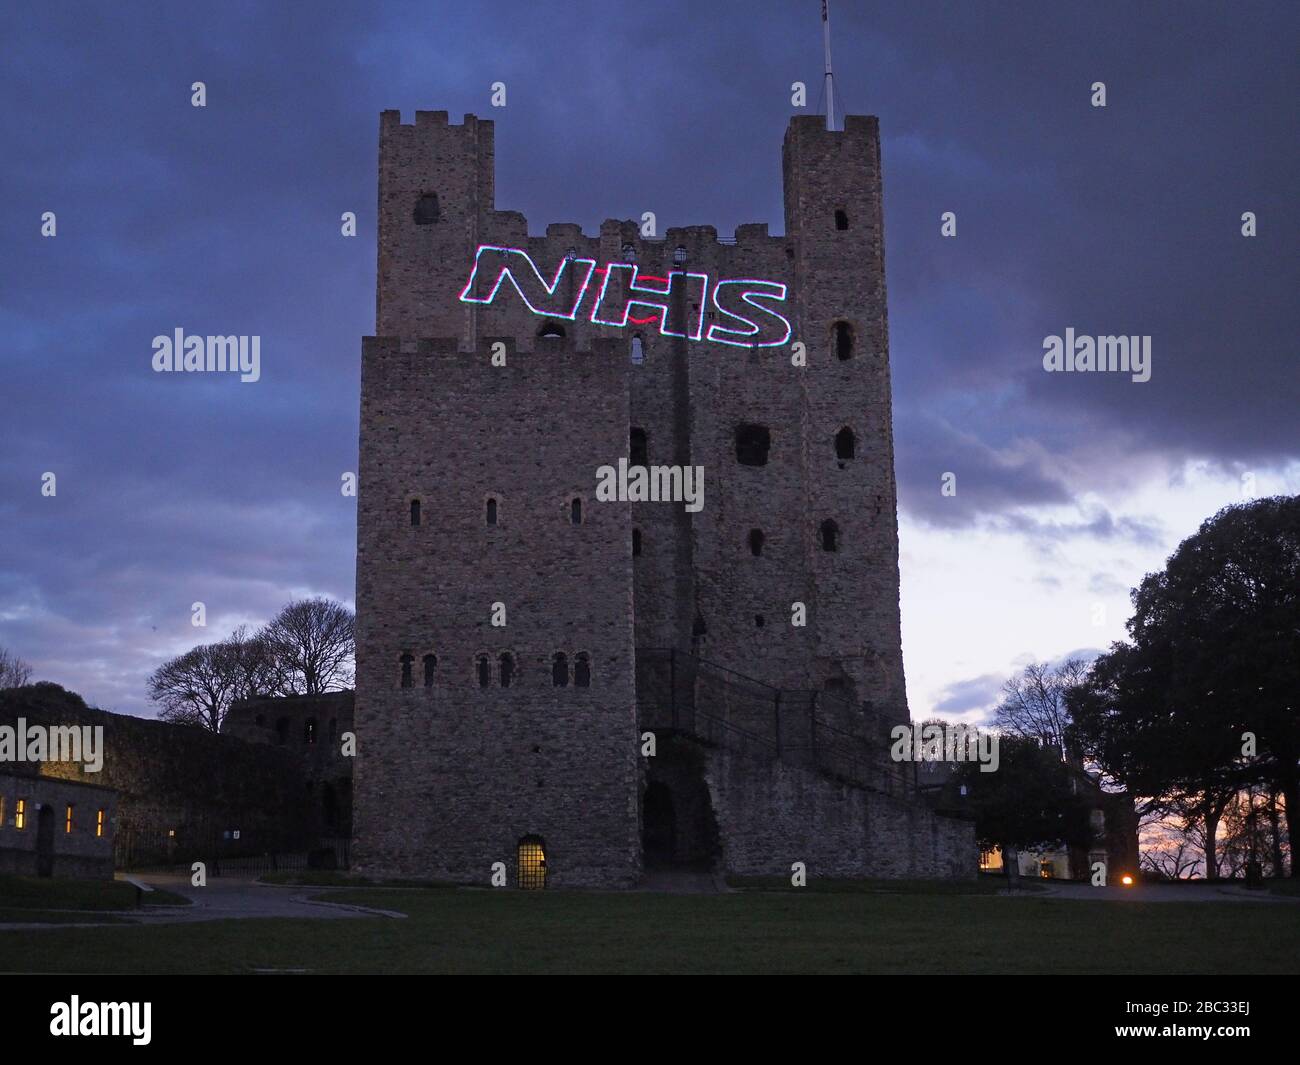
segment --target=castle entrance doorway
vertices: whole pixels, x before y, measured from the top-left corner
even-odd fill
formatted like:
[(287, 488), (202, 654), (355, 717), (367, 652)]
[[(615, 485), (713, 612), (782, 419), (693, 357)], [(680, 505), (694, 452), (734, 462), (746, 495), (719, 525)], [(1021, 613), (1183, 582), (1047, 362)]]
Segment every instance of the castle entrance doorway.
[(54, 864), (54, 812), (52, 806), (48, 803), (42, 803), (38, 812), (36, 857), (37, 858), (37, 877), (52, 877)]
[(663, 867), (672, 864), (676, 848), (676, 822), (671, 793), (666, 785), (658, 781), (651, 781), (644, 795), (642, 815), (643, 859), (647, 867)]

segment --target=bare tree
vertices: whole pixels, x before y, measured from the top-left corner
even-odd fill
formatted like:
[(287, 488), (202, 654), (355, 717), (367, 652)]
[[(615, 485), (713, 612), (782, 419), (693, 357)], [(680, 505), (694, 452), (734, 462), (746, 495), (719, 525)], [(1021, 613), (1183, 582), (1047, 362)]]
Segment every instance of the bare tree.
[(14, 688), (23, 686), (29, 683), (32, 673), (30, 666), (25, 662), (4, 648), (0, 646), (0, 689)]
[(1036, 740), (1045, 747), (1057, 747), (1064, 754), (1071, 721), (1065, 698), (1066, 692), (1080, 683), (1087, 676), (1088, 666), (1083, 659), (1071, 658), (1056, 666), (1046, 663), (1032, 663), (1018, 675), (1008, 680), (1003, 688), (1003, 700), (994, 711), (995, 724), (1002, 731)]
[(339, 603), (319, 597), (289, 603), (262, 632), (283, 672), (281, 687), (288, 694), (316, 694), (351, 684), (353, 675), (354, 647), (354, 614)]
[(232, 674), (232, 701), (282, 694), (285, 690), (285, 668), (277, 658), (269, 638), (264, 632), (250, 633), (248, 626), (240, 625), (220, 646), (227, 657), (227, 664)]
[(232, 664), (230, 644), (216, 643), (196, 647), (165, 663), (151, 674), (148, 683), (150, 698), (161, 705), (159, 717), (166, 721), (198, 725), (218, 733), (237, 690), (237, 674)]

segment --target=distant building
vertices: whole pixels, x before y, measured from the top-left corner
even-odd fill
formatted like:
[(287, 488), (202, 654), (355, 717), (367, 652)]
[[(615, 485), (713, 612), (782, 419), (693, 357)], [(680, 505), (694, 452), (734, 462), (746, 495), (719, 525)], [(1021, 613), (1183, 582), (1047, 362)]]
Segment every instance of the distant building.
[(314, 695), (268, 697), (237, 701), (229, 710), (222, 726), (222, 733), (250, 743), (276, 746), (283, 749), (298, 768), (309, 803), (315, 808), (320, 834), (326, 837), (350, 837), (352, 829), (352, 758), (343, 754), (343, 736), (353, 731), (354, 692), (348, 690)]

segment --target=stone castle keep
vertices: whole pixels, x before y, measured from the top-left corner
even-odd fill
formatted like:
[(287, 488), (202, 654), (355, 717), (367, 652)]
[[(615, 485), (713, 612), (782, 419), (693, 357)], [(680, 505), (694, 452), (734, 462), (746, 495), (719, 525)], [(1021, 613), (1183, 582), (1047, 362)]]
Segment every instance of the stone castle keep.
[[(936, 813), (918, 799), (911, 765), (888, 762), (887, 729), (908, 719), (900, 641), (898, 556), (877, 119), (850, 115), (836, 132), (815, 116), (793, 118), (783, 145), (785, 235), (753, 223), (722, 240), (710, 225), (668, 229), (663, 239), (643, 239), (638, 222), (606, 220), (596, 236), (564, 223), (530, 237), (525, 217), (494, 205), (494, 124), (469, 115), (457, 126), (442, 112), (417, 112), (413, 126), (387, 110), (380, 125), (377, 335), (363, 340), (358, 518), (354, 868), (364, 873), (487, 883), (498, 861), (517, 886), (632, 886), (656, 864), (789, 878), (792, 862), (805, 862), (810, 876), (973, 876), (977, 858), (970, 824)], [(712, 325), (743, 332), (716, 289), (680, 282), (701, 274), (711, 279), (760, 279), (785, 285), (786, 299), (763, 301), (791, 323), (787, 341), (754, 347), (708, 340)], [(597, 470), (622, 458), (634, 466), (703, 466), (706, 504), (697, 514), (674, 502), (598, 502)], [(472, 272), (481, 247), (526, 251), (542, 277), (535, 285), (505, 280), (489, 301), (498, 270)], [(590, 320), (603, 282), (605, 306), (626, 328)], [(538, 288), (574, 314), (536, 312)], [(796, 343), (806, 348), (806, 366), (791, 363)], [(591, 260), (597, 281), (582, 289)]]

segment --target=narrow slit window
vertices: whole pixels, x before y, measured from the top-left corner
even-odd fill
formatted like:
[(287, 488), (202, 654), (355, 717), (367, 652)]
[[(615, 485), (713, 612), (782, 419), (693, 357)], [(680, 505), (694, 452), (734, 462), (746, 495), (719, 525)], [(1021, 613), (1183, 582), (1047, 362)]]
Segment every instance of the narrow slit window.
[(638, 427), (634, 427), (630, 430), (629, 445), (629, 467), (638, 466), (648, 466), (648, 439), (645, 429)]
[(432, 654), (425, 654), (422, 659), (423, 667), (423, 683), (425, 688), (429, 688), (433, 687), (436, 667), (436, 656)]
[(749, 534), (749, 546), (752, 556), (759, 557), (762, 555), (765, 543), (765, 535), (760, 529), (752, 529)]
[(477, 676), (479, 687), (483, 689), (489, 688), (491, 679), (490, 672), (490, 662), (489, 657), (485, 654), (480, 654), (477, 659)]
[(839, 551), (840, 537), (840, 532), (836, 523), (832, 519), (827, 519), (820, 525), (820, 535), (822, 550), (829, 552)]
[(66, 806), (65, 823), (65, 834), (71, 834), (74, 826), (74, 807), (71, 803)]
[(105, 822), (105, 810), (101, 808), (97, 810), (96, 823), (96, 831), (95, 833), (97, 838), (102, 838), (104, 834)]
[(851, 325), (847, 322), (841, 321), (835, 323), (833, 332), (835, 353), (839, 360), (846, 361), (852, 358), (854, 353), (854, 333)]
[(591, 682), (591, 668), (589, 655), (583, 651), (575, 655), (574, 668), (574, 686), (584, 688), (589, 687)]
[(496, 498), (489, 498), (486, 502), (486, 524), (490, 526), (494, 526), (498, 524), (498, 504)]
[(410, 526), (418, 526), (421, 524), (421, 501), (418, 499), (410, 499), (409, 508)]
[(507, 688), (512, 686), (514, 675), (514, 660), (512, 655), (508, 653), (502, 653), (499, 658), (499, 680), (501, 688)]
[(552, 665), (552, 678), (553, 686), (564, 687), (568, 685), (569, 679), (567, 656), (562, 652), (558, 652), (553, 656)]
[(400, 658), (401, 673), (400, 676), (400, 686), (403, 688), (409, 688), (413, 686), (412, 668), (414, 659), (410, 653), (403, 653)]
[(633, 557), (639, 557), (642, 553), (642, 531), (635, 527), (632, 531), (632, 553)]
[(572, 525), (581, 525), (583, 521), (582, 502), (580, 498), (574, 498), (570, 504), (570, 520)]
[(834, 443), (837, 461), (843, 462), (854, 459), (856, 451), (856, 439), (852, 430), (844, 426), (836, 435)]
[(849, 229), (849, 220), (846, 211), (842, 209), (837, 209), (834, 214), (835, 229), (839, 231), (844, 231)]

